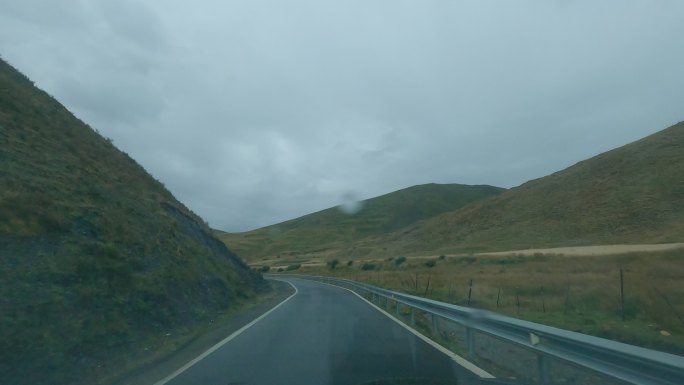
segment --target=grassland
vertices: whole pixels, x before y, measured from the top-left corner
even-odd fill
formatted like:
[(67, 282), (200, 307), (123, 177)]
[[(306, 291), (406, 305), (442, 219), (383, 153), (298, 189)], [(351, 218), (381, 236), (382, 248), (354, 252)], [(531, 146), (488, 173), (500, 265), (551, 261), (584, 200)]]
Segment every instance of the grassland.
[[(348, 260), (340, 260), (334, 270), (327, 266), (303, 266), (295, 273), (345, 277), (404, 292), (456, 304), (489, 310), (515, 317), (602, 337), (684, 355), (684, 249), (660, 252), (581, 257), (541, 254), (502, 256), (457, 255), (407, 258), (403, 262), (396, 258), (380, 260), (375, 259), (355, 260), (348, 266)], [(624, 323), (620, 299), (620, 268), (624, 278)]]
[(55, 100), (6, 63), (0, 60), (0, 232), (0, 377), (5, 383), (20, 384), (50, 383), (55, 384), (102, 383), (134, 352), (144, 349), (167, 349), (171, 340), (190, 336), (212, 318), (253, 299), (256, 292), (265, 288), (262, 279), (213, 236), (204, 222), (179, 202), (156, 180), (131, 158), (74, 116)]

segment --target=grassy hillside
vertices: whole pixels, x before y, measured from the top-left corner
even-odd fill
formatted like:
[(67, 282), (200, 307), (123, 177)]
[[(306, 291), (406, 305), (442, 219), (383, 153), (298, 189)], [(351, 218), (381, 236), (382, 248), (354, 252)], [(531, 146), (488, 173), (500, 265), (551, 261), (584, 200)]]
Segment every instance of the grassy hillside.
[(220, 238), (247, 259), (252, 260), (267, 256), (279, 255), (288, 256), (314, 253), (319, 254), (336, 253), (342, 250), (349, 253), (367, 254), (367, 250), (354, 250), (354, 243), (365, 238), (385, 235), (421, 220), (462, 207), (474, 201), (499, 194), (503, 189), (490, 186), (471, 186), (455, 184), (442, 185), (438, 184), (426, 184), (403, 189), (392, 193), (363, 201), (360, 210), (354, 214), (348, 214), (338, 208), (331, 208), (282, 223), (245, 233), (233, 234), (218, 232)]
[(531, 181), (497, 196), (413, 225), (384, 239), (375, 241), (389, 244), (392, 250), (404, 252), (436, 251), (449, 252), (474, 250), (517, 249), (534, 247), (629, 243), (659, 243), (684, 241), (684, 123), (680, 123), (638, 141), (581, 162), (571, 167), (543, 178)]
[(132, 352), (153, 352), (166, 347), (179, 335), (189, 335), (220, 313), (247, 300), (264, 287), (263, 281), (252, 273), (241, 260), (214, 237), (203, 221), (187, 209), (133, 160), (76, 118), (54, 99), (38, 89), (24, 76), (0, 59), (0, 234), (0, 377), (3, 383), (22, 384), (48, 383), (53, 384), (106, 382), (114, 366), (125, 365)]

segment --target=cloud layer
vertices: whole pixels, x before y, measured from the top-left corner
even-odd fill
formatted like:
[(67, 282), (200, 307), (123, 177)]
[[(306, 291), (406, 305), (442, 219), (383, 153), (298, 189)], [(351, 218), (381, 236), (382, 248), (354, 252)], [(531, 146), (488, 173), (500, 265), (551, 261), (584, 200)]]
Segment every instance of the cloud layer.
[(339, 1), (320, 0), (142, 1), (68, 1), (11, 0), (0, 3), (0, 54), (80, 117), (134, 157), (178, 197), (217, 228), (242, 232), (342, 203), (351, 196), (366, 198), (420, 183), (469, 183), (511, 187), (652, 133), (684, 119), (684, 51), (682, 47), (684, 3), (673, 1), (475, 1), (415, 0)]

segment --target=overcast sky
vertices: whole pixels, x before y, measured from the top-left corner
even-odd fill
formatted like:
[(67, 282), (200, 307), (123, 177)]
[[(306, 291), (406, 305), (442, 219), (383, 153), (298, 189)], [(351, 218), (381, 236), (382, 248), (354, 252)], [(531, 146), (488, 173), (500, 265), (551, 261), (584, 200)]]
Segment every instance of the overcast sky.
[(0, 55), (138, 161), (182, 201), (218, 229), (242, 231), (274, 223), (339, 204), (348, 196), (367, 198), (421, 183), (466, 183), (513, 187), (655, 132), (684, 119), (684, 1), (460, 0), (158, 0), (0, 0)]

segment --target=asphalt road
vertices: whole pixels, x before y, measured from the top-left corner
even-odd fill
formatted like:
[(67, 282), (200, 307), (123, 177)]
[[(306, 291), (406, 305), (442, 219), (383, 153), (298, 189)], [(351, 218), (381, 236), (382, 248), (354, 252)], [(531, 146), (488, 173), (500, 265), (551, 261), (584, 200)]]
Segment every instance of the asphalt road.
[(297, 293), (276, 309), (232, 339), (166, 383), (172, 385), (247, 384), (251, 385), (272, 384), (322, 385), (331, 384), (352, 385), (393, 378), (417, 378), (446, 380), (449, 384), (458, 377), (461, 384), (467, 383), (471, 375), (446, 356), (350, 292), (343, 289), (315, 282), (293, 278), (285, 279), (296, 287)]

